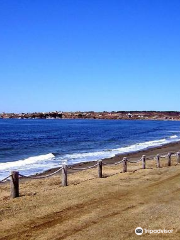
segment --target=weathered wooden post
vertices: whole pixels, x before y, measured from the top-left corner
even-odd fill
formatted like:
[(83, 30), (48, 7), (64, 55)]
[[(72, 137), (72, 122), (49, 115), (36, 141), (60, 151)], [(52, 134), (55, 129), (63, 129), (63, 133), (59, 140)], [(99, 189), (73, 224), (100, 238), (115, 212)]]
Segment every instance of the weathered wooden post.
[(180, 163), (180, 152), (177, 152), (177, 163)]
[(123, 160), (123, 173), (127, 172), (127, 157), (124, 157)]
[(14, 198), (19, 197), (19, 172), (15, 171), (12, 171), (10, 177), (10, 183), (11, 193), (11, 197)]
[(64, 164), (62, 166), (62, 186), (67, 186), (67, 166), (68, 165)]
[(168, 166), (171, 166), (171, 153), (168, 153), (167, 157), (168, 161)]
[(156, 157), (157, 164), (157, 168), (160, 168), (160, 155), (158, 153)]
[(101, 178), (102, 178), (102, 160), (99, 160), (98, 163), (98, 177)]
[(146, 156), (144, 154), (142, 157), (142, 169), (146, 169)]

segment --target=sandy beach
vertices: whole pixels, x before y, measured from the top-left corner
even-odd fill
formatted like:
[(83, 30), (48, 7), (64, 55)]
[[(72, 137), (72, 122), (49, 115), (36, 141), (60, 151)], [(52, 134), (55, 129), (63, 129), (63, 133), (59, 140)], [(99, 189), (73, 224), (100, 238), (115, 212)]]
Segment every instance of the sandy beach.
[[(180, 142), (170, 144), (160, 147), (125, 155), (132, 161), (139, 159), (144, 154), (151, 159), (146, 162), (147, 169), (142, 169), (141, 162), (137, 163), (128, 163), (128, 173), (122, 173), (122, 165), (103, 166), (103, 178), (97, 178), (97, 168), (81, 171), (68, 171), (68, 187), (61, 187), (61, 173), (46, 179), (34, 180), (20, 179), (20, 197), (15, 199), (10, 199), (9, 194), (10, 191), (9, 182), (0, 184), (0, 240), (15, 239), (51, 239), (56, 240), (65, 239), (70, 240), (75, 239), (79, 240), (96, 239), (180, 239), (180, 233), (179, 221), (180, 211), (178, 206), (180, 203), (180, 166), (176, 161), (176, 157), (172, 157), (172, 166), (168, 167), (166, 158), (161, 158), (161, 168), (156, 168), (156, 161), (152, 158), (157, 154), (165, 155), (169, 152), (176, 152), (180, 150)], [(135, 235), (135, 227), (141, 227), (148, 230), (161, 229), (173, 230), (173, 233), (166, 233), (155, 234), (145, 233), (141, 236)], [(125, 156), (121, 155), (113, 158), (102, 160), (106, 163), (112, 163), (120, 160)], [(76, 164), (77, 167), (83, 167), (93, 165), (92, 161), (91, 163)]]
[(0, 240), (152, 240), (180, 240), (180, 107), (178, 99), (180, 86), (180, 30), (180, 1), (150, 1), (125, 0), (105, 1), (100, 0), (42, 1), (5, 0), (0, 2), (0, 174)]

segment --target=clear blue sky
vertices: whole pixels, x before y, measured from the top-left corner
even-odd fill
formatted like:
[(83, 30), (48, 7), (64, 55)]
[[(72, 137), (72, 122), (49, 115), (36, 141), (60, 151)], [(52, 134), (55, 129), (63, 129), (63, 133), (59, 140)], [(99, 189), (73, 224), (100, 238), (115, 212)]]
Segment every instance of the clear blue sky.
[(85, 111), (92, 110), (96, 111), (127, 110), (180, 110), (179, 98), (180, 94), (180, 0), (174, 0), (43, 0), (0, 0), (0, 112), (23, 112), (60, 110), (65, 111)]

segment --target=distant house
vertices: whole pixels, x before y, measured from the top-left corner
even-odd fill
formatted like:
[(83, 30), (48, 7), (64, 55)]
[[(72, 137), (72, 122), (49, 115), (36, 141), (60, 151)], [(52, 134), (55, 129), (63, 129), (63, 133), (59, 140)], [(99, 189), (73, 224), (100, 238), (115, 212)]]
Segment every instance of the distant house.
[(130, 113), (127, 114), (128, 118), (132, 118), (133, 115)]

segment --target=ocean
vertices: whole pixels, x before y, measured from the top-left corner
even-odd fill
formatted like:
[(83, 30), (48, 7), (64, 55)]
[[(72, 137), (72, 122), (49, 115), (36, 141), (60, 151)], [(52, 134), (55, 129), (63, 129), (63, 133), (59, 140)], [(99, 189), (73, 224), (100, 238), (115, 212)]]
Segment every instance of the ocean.
[(21, 119), (0, 119), (0, 180), (9, 175), (11, 170), (18, 170), (21, 174), (29, 175), (42, 172), (51, 168), (61, 167), (62, 163), (72, 164), (80, 162), (92, 161), (112, 157), (117, 154), (133, 152), (149, 148), (163, 145), (168, 143), (175, 142), (180, 140), (180, 122), (176, 121), (122, 120), (84, 120), (78, 119), (74, 120), (60, 119), (38, 120), (40, 119), (29, 119), (25, 120)]

